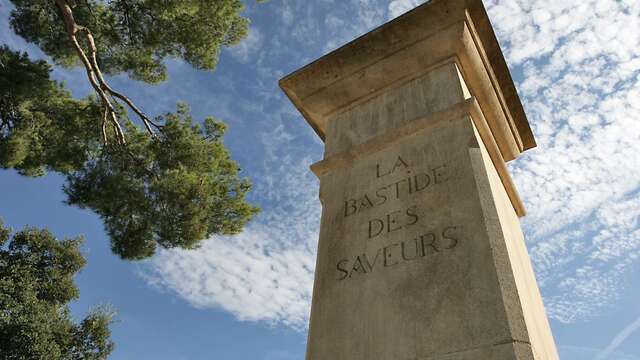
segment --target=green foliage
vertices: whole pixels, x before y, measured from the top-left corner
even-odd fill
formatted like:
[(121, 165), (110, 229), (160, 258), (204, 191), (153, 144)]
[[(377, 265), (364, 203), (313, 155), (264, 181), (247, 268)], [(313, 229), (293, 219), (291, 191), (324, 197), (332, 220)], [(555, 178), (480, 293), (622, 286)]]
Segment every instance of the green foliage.
[(179, 105), (176, 113), (168, 113), (155, 120), (163, 124), (155, 139), (132, 124), (123, 108), (118, 110), (125, 127), (126, 146), (105, 146), (100, 140), (100, 107), (94, 99), (74, 100), (60, 85), (49, 79), (50, 68), (43, 62), (32, 62), (24, 55), (15, 53), (4, 47), (0, 51), (0, 167), (16, 169), (25, 175), (36, 176), (50, 170), (67, 175), (68, 182), (65, 188), (68, 203), (91, 209), (101, 216), (111, 240), (113, 252), (126, 259), (142, 259), (153, 255), (157, 245), (167, 248), (179, 247), (189, 249), (196, 248), (200, 241), (213, 234), (233, 234), (238, 232), (258, 210), (245, 202), (245, 196), (250, 187), (249, 181), (239, 177), (237, 164), (231, 159), (223, 143), (224, 124), (208, 117), (202, 125), (193, 120), (186, 105)]
[(45, 61), (31, 62), (25, 54), (13, 52), (4, 45), (0, 49), (0, 168), (14, 168), (24, 175), (33, 176), (42, 175), (46, 167), (54, 171), (64, 172), (79, 168), (86, 162), (88, 156), (98, 147), (97, 135), (99, 131), (100, 106), (90, 99), (82, 101), (74, 100), (68, 91), (64, 90), (62, 86), (49, 79), (50, 67)]
[(70, 301), (77, 298), (79, 294), (73, 280), (74, 275), (84, 266), (85, 261), (80, 252), (82, 238), (66, 239), (60, 242), (48, 231), (28, 228), (16, 233), (11, 238), (11, 231), (3, 226), (0, 220), (0, 360), (34, 359), (51, 360), (94, 360), (105, 359), (114, 348), (109, 327), (112, 320), (112, 312), (106, 309), (96, 309), (77, 325), (73, 320), (67, 305)]
[(203, 238), (213, 234), (233, 234), (238, 232), (257, 210), (242, 200), (250, 187), (249, 181), (238, 178), (238, 166), (230, 157), (222, 141), (225, 125), (210, 118), (206, 119), (203, 127), (193, 121), (185, 104), (179, 104), (176, 113), (169, 113), (160, 118), (164, 125), (157, 139), (153, 139), (132, 125), (127, 127), (127, 147), (106, 148), (101, 154), (78, 171), (70, 174), (65, 189), (69, 203), (91, 208), (102, 217), (112, 241), (112, 250), (125, 259), (140, 259), (154, 254), (156, 243), (166, 248), (179, 247), (189, 249), (195, 248)]
[[(96, 39), (98, 62), (106, 74), (128, 73), (131, 77), (154, 84), (166, 79), (166, 68), (162, 61), (168, 57), (181, 58), (198, 69), (213, 70), (217, 63), (220, 47), (235, 44), (245, 37), (248, 27), (248, 20), (240, 16), (243, 6), (241, 0), (113, 0), (109, 1), (91, 0), (78, 0), (73, 10), (76, 22), (90, 29)], [(11, 25), (19, 35), (36, 44), (58, 64), (65, 66), (75, 66), (79, 61), (65, 31), (64, 22), (54, 0), (10, 0), (16, 6), (11, 15)]]

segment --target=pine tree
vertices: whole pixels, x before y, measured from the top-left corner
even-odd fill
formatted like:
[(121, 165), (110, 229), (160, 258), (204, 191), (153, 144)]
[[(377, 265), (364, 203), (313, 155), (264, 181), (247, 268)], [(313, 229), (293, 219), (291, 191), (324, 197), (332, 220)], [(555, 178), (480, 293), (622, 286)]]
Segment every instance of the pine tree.
[(74, 99), (64, 87), (50, 78), (51, 65), (43, 61), (35, 61), (6, 47), (0, 48), (0, 167), (17, 171), (24, 176), (40, 176), (49, 171), (59, 172), (68, 178), (64, 189), (68, 203), (93, 210), (103, 219), (114, 252), (124, 259), (142, 259), (153, 255), (157, 247), (194, 249), (204, 239), (214, 234), (237, 234), (258, 210), (244, 200), (251, 183), (240, 176), (238, 164), (231, 159), (223, 141), (225, 124), (210, 117), (201, 122), (191, 118), (187, 105), (178, 103), (176, 111), (151, 119), (124, 94), (111, 87), (106, 76), (127, 73), (131, 78), (155, 84), (166, 79), (165, 58), (181, 58), (198, 69), (211, 70), (215, 68), (221, 47), (235, 44), (247, 34), (248, 21), (240, 15), (243, 7), (239, 0), (202, 1), (198, 0), (115, 0), (106, 2), (97, 0), (12, 0), (11, 25), (18, 35), (35, 44), (59, 66), (84, 68), (95, 94), (85, 99)]
[(67, 239), (59, 241), (47, 230), (28, 228), (11, 235), (11, 231), (3, 226), (0, 220), (0, 360), (105, 360), (114, 348), (109, 327), (112, 321), (113, 312), (105, 307), (95, 309), (79, 323), (73, 321), (67, 304), (80, 295), (72, 277), (85, 265), (85, 260), (80, 252), (82, 238)]

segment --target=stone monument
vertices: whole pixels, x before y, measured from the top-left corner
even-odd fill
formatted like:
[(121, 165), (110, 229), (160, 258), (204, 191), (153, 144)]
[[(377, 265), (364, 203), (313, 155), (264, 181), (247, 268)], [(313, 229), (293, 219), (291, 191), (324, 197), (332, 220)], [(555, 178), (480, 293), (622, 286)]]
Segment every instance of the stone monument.
[(526, 116), (481, 0), (432, 0), (285, 77), (279, 84), (325, 144), (324, 159), (311, 167), (320, 180), (320, 199), (323, 207), (306, 359), (311, 360), (441, 360), (532, 359), (551, 360), (559, 359), (518, 221), (526, 213), (505, 164), (536, 145)]

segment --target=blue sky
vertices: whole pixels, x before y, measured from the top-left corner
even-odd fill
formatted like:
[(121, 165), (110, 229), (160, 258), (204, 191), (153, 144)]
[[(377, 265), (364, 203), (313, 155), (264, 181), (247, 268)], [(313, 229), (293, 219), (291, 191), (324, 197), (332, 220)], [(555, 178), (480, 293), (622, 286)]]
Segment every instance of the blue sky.
[[(28, 224), (51, 229), (58, 237), (85, 235), (88, 265), (77, 278), (82, 297), (71, 307), (79, 318), (97, 304), (112, 304), (119, 312), (112, 333), (117, 346), (111, 359), (248, 359), (275, 360), (302, 359), (304, 354), (320, 209), (317, 199), (318, 183), (307, 167), (322, 157), (322, 144), (278, 88), (277, 82), (280, 77), (419, 4), (418, 0), (272, 0), (265, 4), (247, 3), (246, 15), (253, 21), (250, 36), (239, 45), (224, 51), (216, 72), (200, 72), (177, 60), (169, 61), (169, 81), (157, 86), (148, 86), (120, 76), (110, 79), (115, 88), (123, 90), (151, 116), (175, 109), (176, 101), (187, 101), (197, 118), (213, 115), (231, 125), (225, 142), (254, 185), (250, 198), (264, 210), (239, 236), (210, 238), (198, 251), (163, 251), (147, 262), (123, 262), (109, 252), (108, 240), (95, 214), (63, 205), (62, 178), (55, 175), (34, 179), (23, 178), (11, 171), (0, 171), (0, 216), (15, 229)], [(640, 360), (640, 201), (640, 2), (636, 0), (485, 0), (488, 9), (539, 145), (509, 165), (528, 212), (522, 224), (562, 360)], [(6, 0), (0, 0), (0, 41), (40, 59), (44, 54), (11, 33), (7, 19), (12, 5)], [(56, 69), (54, 75), (80, 97), (90, 93), (83, 71)]]

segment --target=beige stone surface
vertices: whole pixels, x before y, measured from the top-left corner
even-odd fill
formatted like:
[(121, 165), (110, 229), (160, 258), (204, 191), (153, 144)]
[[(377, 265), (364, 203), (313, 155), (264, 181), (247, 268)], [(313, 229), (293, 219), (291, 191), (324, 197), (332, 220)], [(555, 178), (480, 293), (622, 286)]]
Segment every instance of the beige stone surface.
[(518, 220), (525, 210), (504, 163), (535, 144), (482, 5), (475, 0), (435, 0), (285, 78), (281, 83), (285, 91), (325, 142), (324, 159), (311, 167), (320, 180), (320, 199), (323, 205), (307, 351), (307, 360), (414, 360), (521, 359), (554, 360), (558, 357)]
[[(528, 342), (526, 327), (519, 307), (517, 292), (514, 283), (502, 284), (496, 268), (499, 264), (509, 265), (508, 255), (494, 229), (490, 233), (484, 218), (476, 176), (488, 176), (475, 171), (473, 161), (482, 163), (482, 157), (470, 157), (470, 144), (478, 144), (471, 120), (467, 115), (428, 132), (418, 132), (391, 147), (361, 159), (353, 165), (325, 173), (321, 179), (323, 210), (308, 347), (307, 359), (421, 359), (481, 348), (517, 341)], [(377, 176), (395, 168), (389, 175)], [(355, 202), (359, 210), (352, 210)]]
[(507, 194), (501, 182), (497, 172), (483, 143), (479, 142), (481, 152), (479, 156), (476, 151), (472, 156), (482, 157), (485, 170), (488, 176), (490, 191), (484, 188), (482, 202), (488, 223), (492, 223), (492, 227), (500, 226), (500, 232), (507, 249), (507, 253), (509, 257), (510, 267), (502, 269), (501, 273), (511, 273), (516, 285), (531, 343), (534, 347), (537, 359), (557, 359), (558, 356), (535, 277), (525, 244), (524, 236), (521, 229), (518, 217), (512, 207)]

